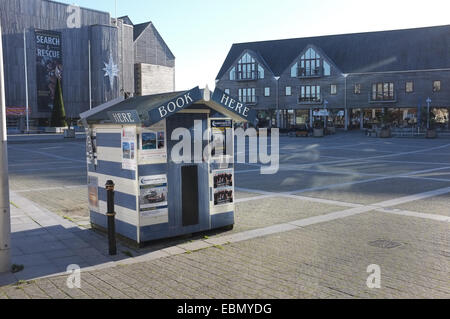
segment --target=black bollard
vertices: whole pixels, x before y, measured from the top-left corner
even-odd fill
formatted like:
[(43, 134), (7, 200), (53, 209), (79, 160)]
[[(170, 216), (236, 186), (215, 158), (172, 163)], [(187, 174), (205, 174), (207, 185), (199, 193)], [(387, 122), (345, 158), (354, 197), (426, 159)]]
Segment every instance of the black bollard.
[(114, 189), (115, 185), (113, 181), (108, 180), (106, 184), (107, 196), (107, 213), (106, 215), (108, 219), (108, 230), (109, 250), (109, 254), (112, 256), (117, 255), (116, 239), (115, 226), (115, 216), (116, 216), (114, 204)]

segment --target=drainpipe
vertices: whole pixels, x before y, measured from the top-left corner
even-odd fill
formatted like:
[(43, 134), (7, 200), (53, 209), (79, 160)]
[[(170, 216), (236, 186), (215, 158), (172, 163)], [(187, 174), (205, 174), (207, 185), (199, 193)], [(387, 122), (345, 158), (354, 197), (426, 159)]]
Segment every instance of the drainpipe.
[(345, 130), (348, 131), (349, 120), (349, 116), (347, 106), (347, 80), (348, 74), (343, 74), (345, 81), (345, 88), (344, 92), (345, 96), (344, 98), (345, 116)]

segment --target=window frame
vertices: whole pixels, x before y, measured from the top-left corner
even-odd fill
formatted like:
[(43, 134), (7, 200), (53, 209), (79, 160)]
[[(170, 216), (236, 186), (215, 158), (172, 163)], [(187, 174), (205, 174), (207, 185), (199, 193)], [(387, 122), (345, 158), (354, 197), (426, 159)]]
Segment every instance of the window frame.
[[(240, 102), (245, 103), (256, 103), (256, 88), (239, 88), (238, 91), (238, 95)], [(250, 95), (249, 93), (250, 91)]]
[(395, 99), (395, 83), (393, 82), (378, 82), (372, 84), (372, 87), (371, 100), (375, 102), (392, 101), (396, 100)]
[[(292, 96), (292, 87), (290, 86), (286, 86), (285, 89), (285, 96)], [(289, 95), (288, 92), (288, 88), (289, 90)]]
[[(299, 70), (298, 75), (304, 77), (316, 76), (320, 76), (321, 74), (320, 69), (322, 66), (322, 58), (320, 54), (314, 49), (312, 48), (308, 48), (304, 54), (300, 57)], [(317, 69), (319, 70), (316, 72), (312, 70), (316, 70)], [(303, 70), (303, 72), (299, 71)]]
[(330, 87), (330, 95), (337, 95), (337, 84), (331, 84)]
[(302, 103), (320, 103), (322, 100), (322, 93), (321, 86), (319, 85), (301, 85), (300, 88), (299, 102)]
[[(440, 92), (442, 88), (442, 84), (441, 80), (434, 80), (433, 83), (432, 89), (433, 93), (435, 93)], [(438, 83), (439, 84), (437, 89), (436, 87), (437, 82)]]
[[(405, 86), (405, 93), (414, 93), (414, 81), (406, 81)], [(410, 91), (408, 85), (411, 84), (411, 88)]]

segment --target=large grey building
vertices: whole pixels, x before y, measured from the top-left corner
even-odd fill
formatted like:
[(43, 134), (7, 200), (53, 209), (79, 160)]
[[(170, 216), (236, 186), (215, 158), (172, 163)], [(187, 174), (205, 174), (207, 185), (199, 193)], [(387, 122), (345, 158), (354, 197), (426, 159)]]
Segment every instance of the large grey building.
[(175, 90), (175, 57), (154, 26), (151, 22), (134, 25), (129, 17), (114, 19), (106, 12), (72, 6), (48, 0), (0, 0), (0, 17), (4, 54), (6, 101), (9, 115), (26, 107), (27, 90), (30, 116), (35, 126), (46, 126), (52, 110), (54, 91), (57, 78), (61, 79), (66, 112), (68, 118), (77, 118), (80, 113), (123, 95), (135, 95), (170, 92)]
[(231, 49), (216, 79), (217, 86), (258, 109), (261, 122), (268, 126), (277, 125), (282, 128), (288, 128), (304, 123), (311, 123), (327, 113), (338, 127), (367, 127), (374, 123), (386, 112), (390, 114), (393, 122), (399, 125), (413, 125), (429, 105), (436, 116), (436, 121), (448, 126), (450, 103), (450, 25), (423, 28), (281, 40), (233, 44)]

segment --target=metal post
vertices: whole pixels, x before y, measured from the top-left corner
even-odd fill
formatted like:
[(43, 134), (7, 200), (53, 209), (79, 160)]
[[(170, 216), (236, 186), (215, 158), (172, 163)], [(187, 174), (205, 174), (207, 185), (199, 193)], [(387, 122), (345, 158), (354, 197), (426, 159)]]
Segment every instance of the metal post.
[(0, 167), (0, 245), (0, 273), (6, 272), (10, 270), (11, 263), (10, 246), (10, 235), (11, 231), (10, 216), (9, 184), (8, 173), (7, 139), (6, 112), (5, 100), (4, 79), (3, 51), (1, 34), (2, 34), (0, 25), (0, 117), (1, 115), (0, 124), (0, 130), (2, 135), (1, 144)]
[(27, 51), (26, 34), (26, 30), (24, 30), (24, 56), (25, 82), (26, 102), (25, 100), (26, 110), (26, 123), (27, 133), (29, 133), (29, 101), (28, 82), (28, 74), (27, 55)]
[(92, 82), (91, 65), (91, 42), (92, 41), (88, 40), (88, 59), (89, 77), (89, 105), (91, 111), (92, 109)]
[(279, 101), (279, 81), (280, 77), (279, 76), (275, 76), (276, 84), (276, 123), (277, 121), (276, 126), (277, 128), (281, 128), (280, 122), (280, 118)]
[(344, 98), (345, 116), (345, 130), (348, 131), (349, 125), (349, 119), (348, 114), (349, 116), (349, 111), (347, 107), (347, 80), (348, 74), (344, 74), (345, 87), (344, 88)]
[(106, 184), (107, 196), (107, 213), (106, 215), (108, 219), (108, 232), (109, 250), (109, 254), (112, 256), (117, 255), (116, 239), (115, 226), (115, 216), (116, 216), (114, 204), (114, 189), (115, 185), (113, 181), (108, 180)]
[(426, 102), (427, 102), (427, 130), (431, 129), (430, 128), (430, 105), (432, 101), (429, 97)]

